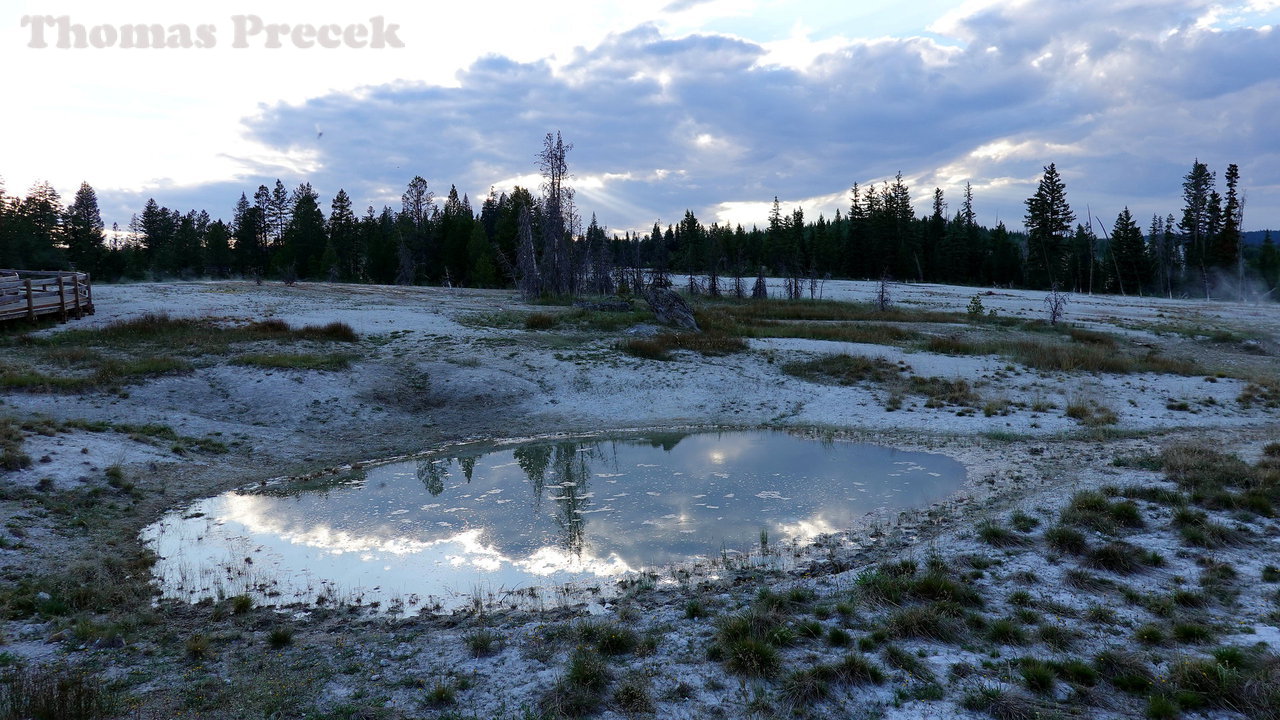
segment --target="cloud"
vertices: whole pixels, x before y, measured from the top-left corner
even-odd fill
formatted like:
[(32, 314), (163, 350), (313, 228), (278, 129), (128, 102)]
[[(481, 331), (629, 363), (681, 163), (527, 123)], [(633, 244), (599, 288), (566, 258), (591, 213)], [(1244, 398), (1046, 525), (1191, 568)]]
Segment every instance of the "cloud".
[[(1194, 0), (1167, 3), (1121, 2), (1030, 3), (1011, 0), (968, 4), (933, 23), (934, 37), (859, 39), (838, 44), (798, 67), (771, 63), (767, 46), (717, 33), (669, 37), (653, 25), (641, 25), (556, 61), (520, 62), (492, 54), (460, 72), (451, 88), (404, 81), (267, 107), (246, 122), (248, 134), (272, 154), (246, 158), (245, 191), (296, 165), (317, 188), (330, 195), (343, 186), (360, 204), (395, 202), (404, 183), (419, 173), (441, 194), (453, 183), (475, 200), (493, 184), (533, 172), (544, 133), (559, 130), (575, 146), (569, 157), (582, 211), (619, 230), (673, 222), (689, 207), (702, 219), (745, 220), (744, 211), (767, 206), (774, 196), (831, 214), (851, 183), (885, 179), (900, 171), (912, 179), (920, 213), (935, 183), (956, 200), (965, 181), (974, 183), (980, 219), (1020, 225), (1023, 199), (1032, 193), (1042, 167), (1055, 161), (1067, 181), (1069, 200), (1107, 218), (1127, 204), (1138, 214), (1178, 210), (1181, 177), (1197, 156), (1219, 171), (1238, 161), (1249, 196), (1247, 226), (1280, 226), (1280, 143), (1273, 129), (1280, 107), (1280, 46), (1275, 29), (1248, 26), (1246, 6), (1231, 9), (1229, 24), (1217, 21), (1218, 5)], [(239, 193), (218, 202), (229, 208)]]
[(668, 13), (678, 13), (713, 1), (711, 0), (674, 0), (663, 8), (663, 12)]

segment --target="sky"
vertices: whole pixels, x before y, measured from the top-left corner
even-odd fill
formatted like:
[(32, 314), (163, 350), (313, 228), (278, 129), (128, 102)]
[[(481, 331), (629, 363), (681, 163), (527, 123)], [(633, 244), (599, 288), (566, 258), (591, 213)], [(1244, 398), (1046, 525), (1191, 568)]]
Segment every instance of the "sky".
[[(941, 188), (954, 214), (968, 181), (980, 223), (1018, 228), (1045, 165), (1056, 163), (1076, 215), (1110, 227), (1124, 206), (1141, 220), (1181, 211), (1181, 180), (1198, 158), (1221, 178), (1229, 162), (1239, 164), (1247, 229), (1280, 228), (1280, 0), (1217, 3), (1200, 0), (914, 0), (660, 0), (460, 3), (366, 0), (360, 3), (283, 0), (197, 4), (146, 0), (0, 0), (0, 56), (10, 100), (0, 112), (0, 177), (11, 196), (47, 180), (69, 201), (82, 180), (97, 190), (105, 222), (125, 226), (150, 198), (175, 210), (200, 209), (226, 219), (241, 194), (281, 179), (288, 188), (310, 181), (325, 203), (342, 187), (358, 208), (393, 206), (416, 174), (441, 198), (455, 185), (477, 208), (487, 192), (539, 186), (536, 155), (547, 132), (558, 132), (573, 146), (567, 158), (581, 213), (618, 232), (678, 222), (687, 209), (705, 223), (764, 224), (773, 198), (814, 218), (848, 210), (850, 186), (882, 183), (901, 172), (920, 215), (929, 213), (934, 187)], [(134, 24), (160, 24), (166, 47), (120, 47)]]

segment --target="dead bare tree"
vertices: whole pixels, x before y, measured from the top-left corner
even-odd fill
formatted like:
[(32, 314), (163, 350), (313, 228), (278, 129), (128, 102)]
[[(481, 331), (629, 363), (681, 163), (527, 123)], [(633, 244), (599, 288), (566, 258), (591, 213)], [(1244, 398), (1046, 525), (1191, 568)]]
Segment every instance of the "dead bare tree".
[(1052, 325), (1056, 325), (1059, 321), (1063, 319), (1069, 300), (1069, 294), (1060, 290), (1060, 285), (1056, 282), (1052, 284), (1049, 295), (1045, 297), (1044, 302), (1049, 321)]
[(884, 312), (891, 306), (892, 300), (890, 292), (890, 277), (887, 271), (882, 273), (876, 289), (875, 302), (879, 311)]
[(543, 150), (538, 154), (540, 171), (543, 177), (542, 193), (542, 239), (543, 249), (540, 267), (542, 279), (542, 291), (560, 295), (571, 295), (576, 289), (576, 274), (573, 262), (571, 240), (577, 228), (577, 217), (574, 205), (574, 191), (566, 182), (569, 177), (566, 157), (573, 144), (565, 144), (558, 130), (554, 135), (549, 133), (545, 136)]
[(719, 267), (723, 260), (717, 255), (711, 259), (709, 264), (707, 284), (707, 293), (710, 298), (718, 298), (721, 296)]
[(403, 238), (399, 242), (397, 255), (398, 261), (396, 280), (396, 284), (401, 285), (412, 285), (414, 281), (416, 273), (416, 263), (414, 259), (413, 254), (408, 245)]
[(528, 206), (522, 206), (518, 217), (517, 232), (517, 263), (515, 271), (517, 285), (523, 297), (528, 300), (537, 299), (543, 291), (542, 278), (538, 265), (532, 234), (532, 221)]
[(788, 300), (798, 300), (803, 298), (803, 284), (801, 276), (798, 273), (791, 271), (784, 265), (782, 269), (784, 278), (784, 293)]
[(744, 264), (741, 249), (739, 249), (733, 267), (733, 296), (737, 299), (743, 299), (745, 296), (745, 287), (743, 275), (743, 268)]
[(761, 265), (752, 290), (752, 299), (767, 299), (768, 295), (767, 286), (765, 278), (764, 266)]

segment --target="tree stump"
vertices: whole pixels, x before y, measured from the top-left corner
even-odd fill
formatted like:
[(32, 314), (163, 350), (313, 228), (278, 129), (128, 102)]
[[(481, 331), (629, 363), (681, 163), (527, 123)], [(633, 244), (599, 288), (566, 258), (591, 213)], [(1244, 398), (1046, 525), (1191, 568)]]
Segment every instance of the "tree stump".
[(643, 296), (650, 308), (661, 322), (694, 332), (700, 332), (692, 310), (679, 294), (669, 288), (655, 287), (648, 287), (643, 291)]

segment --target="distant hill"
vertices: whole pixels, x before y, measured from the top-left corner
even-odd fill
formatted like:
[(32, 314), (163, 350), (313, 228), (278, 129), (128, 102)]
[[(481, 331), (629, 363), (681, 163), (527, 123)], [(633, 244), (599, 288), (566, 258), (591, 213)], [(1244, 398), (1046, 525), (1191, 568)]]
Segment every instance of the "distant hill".
[(1273, 241), (1280, 244), (1280, 231), (1274, 230), (1256, 230), (1254, 231), (1248, 231), (1244, 233), (1244, 241), (1246, 245), (1253, 246), (1261, 245), (1263, 243), (1266, 233), (1270, 231)]

